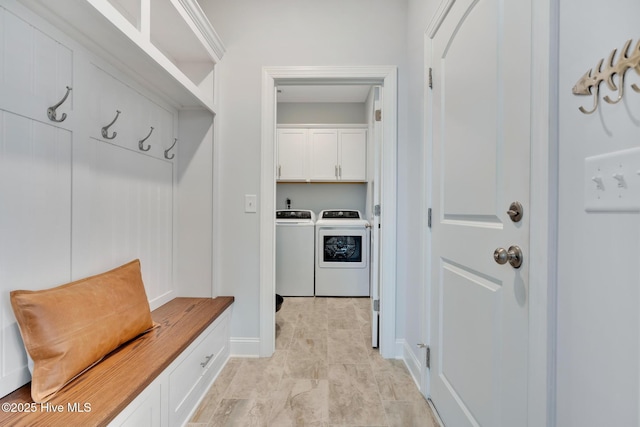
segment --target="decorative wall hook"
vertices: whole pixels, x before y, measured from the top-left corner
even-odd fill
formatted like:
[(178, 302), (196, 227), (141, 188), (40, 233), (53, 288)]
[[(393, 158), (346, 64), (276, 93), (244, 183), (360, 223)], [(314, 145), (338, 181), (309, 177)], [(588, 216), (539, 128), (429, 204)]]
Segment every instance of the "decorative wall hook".
[(50, 120), (56, 122), (62, 122), (66, 119), (67, 115), (66, 113), (63, 113), (60, 119), (57, 119), (56, 114), (57, 116), (56, 109), (63, 104), (66, 100), (72, 88), (68, 86), (66, 86), (67, 91), (63, 98), (56, 104), (52, 106), (47, 109), (47, 115), (49, 119)]
[(117, 134), (117, 132), (113, 132), (112, 136), (108, 136), (108, 130), (117, 120), (121, 112), (120, 110), (116, 110), (116, 115), (112, 122), (105, 126), (101, 129), (102, 136), (106, 139), (110, 140), (115, 138)]
[(175, 156), (175, 154), (171, 154), (171, 156), (168, 154), (171, 149), (175, 146), (177, 142), (177, 138), (174, 138), (174, 142), (173, 143), (169, 148), (164, 151), (164, 156), (165, 158), (170, 160), (174, 158)]
[(143, 147), (143, 143), (150, 137), (154, 129), (153, 127), (150, 127), (150, 131), (148, 135), (146, 137), (141, 140), (139, 140), (139, 149), (142, 151), (147, 151), (150, 149), (150, 145), (146, 145), (148, 146), (145, 148)]
[[(635, 69), (638, 74), (640, 74), (640, 40), (630, 53), (629, 50), (632, 41), (631, 39), (626, 42), (619, 55), (616, 63), (614, 65), (614, 58), (617, 50), (615, 49), (610, 53), (605, 63), (604, 59), (600, 59), (595, 68), (588, 70), (578, 81), (572, 90), (573, 94), (578, 95), (593, 95), (594, 101), (592, 109), (588, 110), (581, 106), (579, 109), (583, 114), (591, 114), (598, 108), (600, 83), (605, 82), (611, 91), (617, 91), (618, 95), (616, 99), (611, 99), (608, 95), (603, 98), (608, 104), (616, 104), (624, 97), (624, 87), (625, 73), (631, 68)], [(632, 84), (633, 90), (640, 93), (640, 88), (636, 84)], [(617, 86), (613, 79), (617, 74)]]

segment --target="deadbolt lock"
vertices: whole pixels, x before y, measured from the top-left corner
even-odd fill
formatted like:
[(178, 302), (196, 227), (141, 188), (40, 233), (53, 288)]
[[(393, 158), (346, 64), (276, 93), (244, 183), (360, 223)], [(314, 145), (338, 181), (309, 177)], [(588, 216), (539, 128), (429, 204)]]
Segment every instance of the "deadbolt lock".
[(508, 212), (507, 213), (513, 222), (518, 222), (522, 219), (523, 215), (523, 207), (521, 203), (516, 201), (510, 204)]
[(522, 264), (523, 256), (521, 249), (517, 246), (513, 245), (507, 250), (503, 248), (497, 248), (494, 252), (493, 256), (495, 261), (499, 264), (503, 265), (509, 262), (511, 266), (515, 268), (519, 268)]

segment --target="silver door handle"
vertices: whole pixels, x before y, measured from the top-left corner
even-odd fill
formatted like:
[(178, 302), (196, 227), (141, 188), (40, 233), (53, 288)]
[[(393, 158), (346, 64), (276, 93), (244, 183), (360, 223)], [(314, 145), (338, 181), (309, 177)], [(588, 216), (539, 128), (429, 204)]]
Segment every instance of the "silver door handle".
[(281, 165), (278, 165), (278, 178), (282, 177), (281, 176)]
[(503, 265), (509, 262), (511, 266), (515, 268), (519, 268), (522, 264), (523, 258), (523, 254), (519, 246), (513, 245), (507, 250), (503, 248), (497, 248), (494, 252), (493, 256), (495, 261), (499, 264)]

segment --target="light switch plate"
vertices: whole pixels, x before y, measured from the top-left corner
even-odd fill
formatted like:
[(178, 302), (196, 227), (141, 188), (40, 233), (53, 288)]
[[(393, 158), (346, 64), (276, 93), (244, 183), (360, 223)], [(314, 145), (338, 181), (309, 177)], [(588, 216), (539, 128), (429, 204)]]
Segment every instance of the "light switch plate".
[(585, 158), (584, 180), (585, 190), (584, 194), (585, 202), (585, 211), (590, 212), (640, 212), (640, 148), (634, 148), (591, 157)]
[(256, 213), (257, 211), (257, 196), (255, 195), (245, 195), (245, 212), (248, 213)]

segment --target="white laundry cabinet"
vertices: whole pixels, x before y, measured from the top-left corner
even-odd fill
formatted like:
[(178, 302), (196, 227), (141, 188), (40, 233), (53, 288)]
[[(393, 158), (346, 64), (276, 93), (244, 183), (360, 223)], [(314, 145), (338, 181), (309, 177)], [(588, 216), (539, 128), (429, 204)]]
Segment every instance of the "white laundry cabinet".
[(278, 163), (277, 168), (277, 180), (281, 182), (364, 182), (368, 179), (366, 175), (367, 153), (367, 129), (358, 126), (341, 128), (333, 127), (288, 127), (280, 126), (277, 132)]

